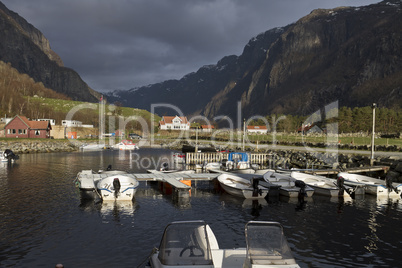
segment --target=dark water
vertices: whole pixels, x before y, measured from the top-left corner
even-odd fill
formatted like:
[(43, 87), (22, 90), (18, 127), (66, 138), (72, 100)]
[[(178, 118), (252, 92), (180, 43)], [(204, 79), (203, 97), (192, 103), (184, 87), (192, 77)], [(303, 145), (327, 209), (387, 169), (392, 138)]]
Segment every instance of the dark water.
[(114, 168), (134, 172), (145, 172), (145, 168), (155, 168), (161, 156), (165, 161), (172, 154), (169, 150), (141, 149), (130, 157), (130, 152), (108, 151), (103, 152), (35, 154), (21, 155), (19, 162), (11, 166), (1, 163), (0, 178), (0, 267), (53, 267), (57, 263), (63, 263), (65, 267), (137, 267), (159, 243), (164, 228), (170, 221), (202, 219), (210, 224), (222, 248), (244, 247), (244, 224), (250, 220), (261, 220), (278, 221), (282, 224), (295, 258), (301, 267), (401, 267), (402, 255), (402, 209), (401, 200), (379, 200), (369, 196), (356, 200), (346, 200), (312, 197), (301, 209), (296, 200), (282, 200), (259, 203), (257, 207), (250, 202), (238, 199), (216, 190), (213, 182), (198, 182), (196, 187), (192, 190), (190, 202), (184, 203), (173, 200), (171, 196), (162, 194), (153, 184), (142, 182), (134, 202), (118, 203), (107, 203), (81, 202), (78, 191), (73, 182), (77, 173), (83, 169), (99, 170), (111, 163)]

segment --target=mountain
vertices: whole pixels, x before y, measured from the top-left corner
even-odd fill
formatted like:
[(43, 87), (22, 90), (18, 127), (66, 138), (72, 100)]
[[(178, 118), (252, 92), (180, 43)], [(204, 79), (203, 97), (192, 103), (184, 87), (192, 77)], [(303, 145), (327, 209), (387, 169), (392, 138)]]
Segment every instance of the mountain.
[(74, 70), (64, 67), (61, 59), (50, 47), (49, 42), (40, 31), (30, 24), (16, 13), (8, 9), (4, 4), (0, 2), (0, 60), (9, 63), (21, 73), (27, 74), (37, 82), (42, 82), (45, 87), (55, 90), (57, 92), (65, 94), (75, 100), (94, 102), (100, 97), (100, 94), (89, 87)]
[(110, 102), (118, 101), (127, 106), (150, 109), (152, 104), (168, 103), (164, 109), (154, 110), (159, 114), (177, 114), (172, 107), (176, 106), (186, 115), (202, 115), (212, 118), (225, 115), (235, 119), (238, 113), (237, 108), (240, 100), (243, 116), (264, 115), (275, 113), (307, 115), (337, 100), (340, 106), (356, 107), (369, 106), (375, 101), (380, 107), (402, 107), (402, 49), (401, 45), (402, 11), (400, 0), (390, 0), (363, 7), (341, 7), (329, 10), (317, 9), (296, 22), (285, 27), (272, 29), (251, 39), (240, 56), (226, 56), (216, 64), (202, 67), (196, 72), (191, 73), (178, 80), (172, 80), (124, 91), (114, 91), (107, 96)]

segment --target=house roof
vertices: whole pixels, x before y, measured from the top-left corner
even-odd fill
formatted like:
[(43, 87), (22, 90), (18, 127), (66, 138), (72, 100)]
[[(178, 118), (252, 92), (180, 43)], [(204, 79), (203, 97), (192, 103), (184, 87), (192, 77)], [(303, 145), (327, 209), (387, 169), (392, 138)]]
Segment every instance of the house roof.
[(201, 125), (201, 128), (204, 129), (213, 129), (216, 128), (212, 125)]
[(51, 128), (50, 123), (49, 121), (29, 121), (29, 126), (30, 124), (31, 129), (44, 129)]
[(188, 124), (187, 117), (183, 116), (162, 116), (162, 118), (161, 122), (164, 121), (162, 122), (170, 124), (174, 123), (172, 122), (175, 118), (179, 118), (182, 122), (180, 123), (184, 124)]
[(315, 126), (315, 124), (307, 124), (309, 125), (304, 125), (300, 126), (297, 130), (299, 132), (303, 131), (307, 131), (311, 129), (311, 128)]
[(27, 128), (36, 129), (51, 129), (50, 121), (30, 121), (27, 117), (23, 116), (16, 115), (10, 122), (5, 125), (5, 129), (7, 126), (7, 125), (14, 121), (17, 118), (21, 120), (27, 127)]
[(265, 126), (247, 126), (247, 129), (250, 130), (267, 130), (267, 127)]

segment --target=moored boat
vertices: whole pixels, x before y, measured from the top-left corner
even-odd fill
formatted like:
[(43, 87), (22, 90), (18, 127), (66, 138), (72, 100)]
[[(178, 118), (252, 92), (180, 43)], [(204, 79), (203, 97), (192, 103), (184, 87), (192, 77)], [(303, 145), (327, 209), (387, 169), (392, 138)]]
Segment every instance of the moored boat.
[(225, 160), (224, 168), (225, 166), (226, 170), (234, 173), (249, 174), (253, 174), (255, 173), (255, 169), (251, 167), (249, 160), (249, 155), (248, 153), (236, 152), (231, 152), (228, 154), (228, 158), (226, 162)]
[(97, 190), (103, 200), (117, 200), (115, 201), (124, 200), (133, 200), (136, 191), (140, 183), (132, 176), (124, 175), (113, 175), (102, 179), (97, 182), (96, 187), (97, 185)]
[(336, 176), (340, 179), (344, 180), (345, 185), (353, 185), (360, 184), (364, 185), (366, 193), (374, 195), (387, 195), (391, 197), (401, 197), (402, 189), (402, 183), (395, 183), (391, 182), (362, 175), (357, 174), (353, 174), (345, 172), (341, 172)]
[(122, 141), (118, 143), (113, 147), (120, 150), (132, 150), (139, 149), (139, 147), (131, 140), (122, 140)]
[(292, 171), (291, 175), (294, 179), (303, 181), (305, 183), (309, 186), (313, 188), (315, 194), (323, 195), (332, 197), (337, 196), (342, 196), (351, 194), (355, 192), (352, 187), (345, 185), (346, 189), (338, 187), (336, 180), (332, 179), (322, 176), (314, 175), (298, 172)]
[(273, 170), (267, 172), (263, 175), (263, 179), (267, 182), (276, 185), (280, 186), (279, 190), (279, 194), (284, 196), (293, 198), (294, 197), (300, 197), (305, 196), (310, 197), (314, 194), (314, 189), (303, 182), (295, 179), (290, 176), (291, 175), (276, 172)]
[(232, 174), (225, 173), (218, 176), (218, 180), (222, 188), (228, 193), (232, 195), (244, 198), (253, 198), (251, 199), (265, 198), (269, 191), (269, 188), (258, 185), (259, 180), (248, 179)]
[(259, 267), (264, 268), (278, 267), (295, 268), (299, 267), (292, 255), (281, 225), (276, 222), (267, 222), (251, 221), (246, 224), (245, 228), (246, 248), (221, 249), (215, 236), (210, 226), (203, 221), (181, 221), (170, 223), (165, 229), (159, 248), (154, 249), (149, 259), (149, 267), (156, 268), (175, 267), (212, 268), (255, 268)]

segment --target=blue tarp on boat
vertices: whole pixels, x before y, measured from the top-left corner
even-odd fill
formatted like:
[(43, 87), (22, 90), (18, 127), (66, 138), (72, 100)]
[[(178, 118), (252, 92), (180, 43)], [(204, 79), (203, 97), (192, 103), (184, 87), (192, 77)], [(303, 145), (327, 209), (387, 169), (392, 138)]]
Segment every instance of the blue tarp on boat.
[(228, 157), (228, 161), (237, 161), (248, 162), (248, 154), (246, 153), (233, 152), (229, 153)]

